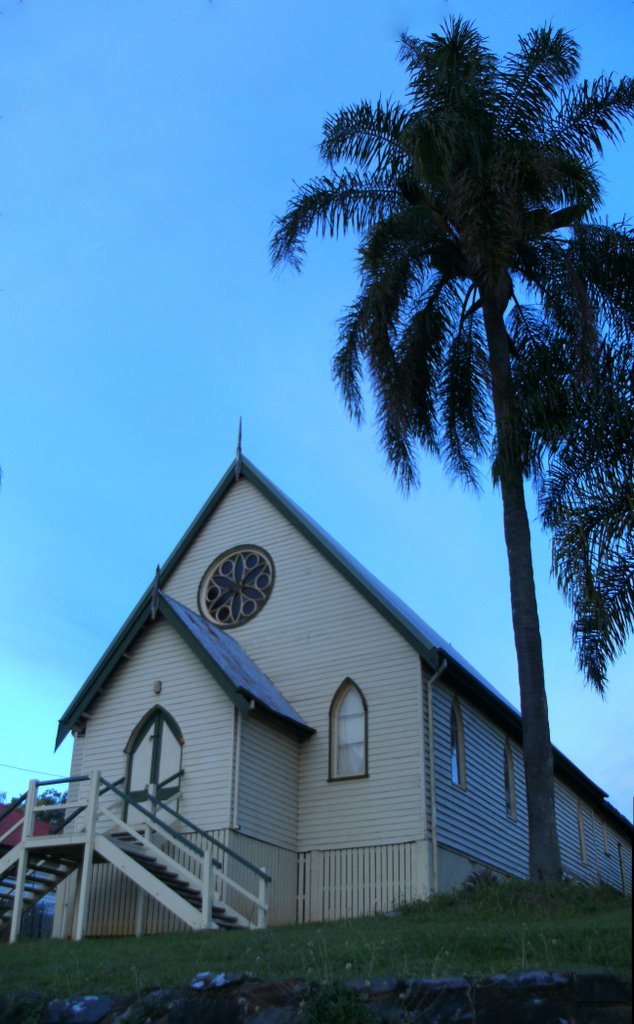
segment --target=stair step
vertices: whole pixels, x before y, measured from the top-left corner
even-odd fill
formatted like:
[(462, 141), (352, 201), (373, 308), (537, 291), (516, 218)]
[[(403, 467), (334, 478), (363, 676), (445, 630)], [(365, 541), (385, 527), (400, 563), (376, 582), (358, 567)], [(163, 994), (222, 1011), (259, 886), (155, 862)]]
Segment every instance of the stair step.
[(68, 873), (67, 871), (57, 865), (45, 863), (44, 865), (39, 865), (37, 869), (39, 872), (61, 878), (65, 877)]

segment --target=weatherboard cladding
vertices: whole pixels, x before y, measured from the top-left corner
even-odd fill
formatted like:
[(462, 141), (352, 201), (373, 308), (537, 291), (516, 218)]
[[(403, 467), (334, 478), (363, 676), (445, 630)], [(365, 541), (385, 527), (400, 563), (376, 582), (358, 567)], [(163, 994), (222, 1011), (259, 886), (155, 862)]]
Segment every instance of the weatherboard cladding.
[[(125, 748), (133, 728), (157, 702), (175, 719), (185, 740), (182, 750), (182, 767), (184, 771), (178, 809), (204, 829), (224, 828), (229, 824), (233, 744), (233, 706), (221, 688), (213, 683), (207, 670), (171, 625), (158, 617), (139, 636), (95, 700), (82, 742), (84, 767), (99, 768), (108, 780), (115, 781), (126, 775), (127, 763)], [(160, 696), (153, 693), (156, 680), (161, 680)]]
[[(275, 845), (296, 850), (298, 845), (299, 757), (299, 743), (296, 737), (252, 718), (243, 721), (241, 727), (237, 814), (237, 823), (242, 831), (248, 835)], [(267, 782), (263, 786), (263, 770)]]
[(504, 780), (504, 760), (505, 734), (468, 702), (461, 701), (465, 751), (466, 785), (464, 789), (451, 781), (450, 728), (450, 715), (454, 691), (442, 684), (436, 683), (434, 687), (434, 739), (438, 842), (475, 860), (514, 874), (524, 875), (528, 874), (528, 836), (523, 764), (520, 750), (515, 744), (511, 744), (515, 771), (515, 787), (518, 816), (513, 820), (506, 815)]
[[(393, 594), (364, 569), (248, 461), (244, 456), (241, 465), (241, 479), (236, 483), (235, 463), (231, 465), (206, 503), (163, 566), (160, 576), (162, 588), (172, 591), (172, 580), (178, 577), (182, 559), (229, 494), (244, 481), (248, 481), (266, 501), (279, 510), (289, 526), (294, 526), (308, 541), (420, 654), (427, 669), (435, 671), (446, 655), (449, 665), (445, 678), (463, 694), (468, 693), (469, 699), (517, 739), (521, 741), (521, 721), (518, 713), (468, 662)], [(61, 719), (57, 739), (57, 746), (81, 717), (136, 634), (149, 617), (150, 586)], [(554, 748), (555, 770), (576, 789), (583, 791), (589, 800), (606, 814), (617, 830), (629, 836), (632, 828), (625, 818), (603, 801), (605, 793), (558, 751)], [(306, 708), (302, 709), (306, 719), (310, 721)], [(283, 686), (283, 681), (275, 676), (277, 682)], [(195, 608), (195, 600), (190, 598), (191, 605)]]
[[(514, 771), (517, 814), (513, 820), (506, 813), (504, 782), (504, 756), (505, 734), (468, 702), (461, 700), (465, 745), (466, 789), (452, 783), (450, 761), (450, 712), (453, 699), (453, 689), (437, 683), (433, 689), (437, 835), (440, 845), (477, 863), (485, 863), (502, 871), (522, 876), (528, 874), (528, 832), (524, 768), (521, 749), (515, 742), (511, 743)], [(558, 778), (555, 783), (556, 818), (564, 873), (589, 883), (606, 882), (617, 888), (621, 886), (616, 834), (609, 827), (611, 854), (605, 855), (603, 840), (603, 817), (598, 815)], [(579, 805), (584, 819), (586, 859), (581, 858), (577, 813)], [(629, 848), (624, 847), (625, 864), (631, 864)], [(462, 862), (459, 871), (469, 873)]]
[[(231, 630), (231, 634), (277, 686), (300, 715), (317, 731), (310, 741), (299, 746), (299, 810), (298, 841), (300, 849), (349, 847), (351, 839), (366, 844), (419, 837), (422, 828), (420, 792), (422, 737), (418, 712), (420, 697), (420, 658), (411, 645), (314, 546), (258, 488), (244, 478), (231, 487), (196, 537), (165, 585), (167, 592), (186, 606), (196, 601), (200, 579), (217, 553), (237, 545), (256, 542), (271, 556), (276, 568), (276, 580), (265, 608), (249, 622)], [(351, 677), (363, 691), (369, 707), (369, 778), (328, 782), (328, 739), (330, 702), (344, 678)], [(389, 803), (390, 815), (382, 813)]]

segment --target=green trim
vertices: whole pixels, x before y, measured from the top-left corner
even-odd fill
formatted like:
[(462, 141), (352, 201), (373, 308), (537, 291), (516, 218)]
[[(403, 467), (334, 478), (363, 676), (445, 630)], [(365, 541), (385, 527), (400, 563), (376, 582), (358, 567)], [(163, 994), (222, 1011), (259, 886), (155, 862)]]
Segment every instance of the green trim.
[[(117, 665), (122, 655), (127, 649), (149, 617), (151, 595), (157, 580), (153, 579), (133, 610), (116, 635), (76, 696), (66, 710), (60, 720), (56, 739), (55, 750), (61, 744), (81, 715), (92, 701), (110, 673)], [(161, 586), (173, 570), (183, 554), (201, 530), (210, 515), (222, 498), (235, 477), (235, 463), (232, 463), (197, 516), (191, 524), (166, 561), (162, 569), (158, 574), (158, 585)]]
[(91, 703), (111, 673), (118, 665), (126, 651), (144, 627), (150, 617), (150, 602), (151, 588), (148, 588), (144, 598), (139, 602), (86, 681), (60, 720), (55, 745), (56, 750)]
[(165, 619), (176, 631), (198, 659), (214, 678), (229, 698), (243, 715), (248, 715), (249, 707), (249, 701), (237, 691), (236, 687), (225, 672), (201, 645), (164, 599), (162, 595), (159, 595), (159, 610)]
[(216, 487), (169, 556), (159, 574), (159, 586), (163, 586), (187, 549), (195, 539), (206, 524), (209, 517), (220, 502), (231, 485), (235, 480), (235, 462), (232, 462)]
[(157, 703), (144, 715), (134, 728), (131, 733), (127, 743), (124, 749), (124, 753), (128, 755), (135, 752), (139, 745), (141, 734), (144, 733), (148, 724), (154, 716), (162, 716), (168, 726), (175, 737), (179, 742), (183, 741), (183, 735), (179, 725), (171, 714), (161, 705)]
[[(146, 713), (133, 730), (124, 751), (127, 756), (127, 767), (125, 781), (126, 792), (138, 802), (143, 802), (147, 797), (147, 789), (132, 791), (130, 788), (132, 777), (133, 758), (151, 727), (157, 729), (152, 747), (149, 778), (148, 783), (157, 785), (157, 795), (164, 799), (179, 792), (182, 774), (181, 767), (169, 780), (178, 778), (178, 785), (166, 789), (160, 787), (159, 771), (160, 761), (163, 745), (164, 729), (168, 728), (181, 747), (179, 765), (182, 765), (182, 748), (184, 741), (181, 729), (171, 714), (158, 703)], [(127, 816), (127, 804), (124, 809)]]
[[(245, 456), (241, 458), (241, 476), (257, 488), (340, 573), (410, 642), (433, 671), (438, 668), (440, 661), (439, 653), (399, 612), (388, 604), (385, 599), (342, 555), (326, 538), (317, 533), (311, 521), (270, 482), (256, 468)], [(127, 649), (149, 617), (151, 595), (156, 580), (153, 580), (60, 720), (55, 746), (56, 750), (94, 698)], [(205, 504), (190, 525), (167, 559), (158, 575), (158, 584), (162, 589), (186, 551), (201, 531), (236, 479), (234, 462), (232, 462)]]

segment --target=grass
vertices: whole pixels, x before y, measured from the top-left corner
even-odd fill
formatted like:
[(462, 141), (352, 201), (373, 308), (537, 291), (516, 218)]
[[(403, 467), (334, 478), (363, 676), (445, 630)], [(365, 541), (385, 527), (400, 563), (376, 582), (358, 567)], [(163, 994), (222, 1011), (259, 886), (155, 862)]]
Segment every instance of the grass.
[(28, 990), (59, 997), (91, 993), (140, 995), (149, 988), (186, 986), (197, 971), (237, 971), (272, 980), (295, 978), (332, 982), (347, 978), (478, 975), (534, 970), (630, 972), (631, 966), (631, 903), (611, 890), (565, 885), (550, 889), (536, 889), (521, 881), (481, 886), (401, 908), (400, 916), (381, 916), (330, 923), (273, 928), (263, 932), (193, 932), (133, 939), (93, 939), (78, 943), (44, 940), (0, 946), (0, 990), (6, 997)]

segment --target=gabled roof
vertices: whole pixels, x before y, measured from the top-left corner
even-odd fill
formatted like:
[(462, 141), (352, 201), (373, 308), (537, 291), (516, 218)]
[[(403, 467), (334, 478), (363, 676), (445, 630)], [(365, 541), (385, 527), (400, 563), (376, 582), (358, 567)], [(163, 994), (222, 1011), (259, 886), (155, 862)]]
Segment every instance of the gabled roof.
[[(426, 667), (434, 673), (447, 661), (450, 682), (466, 696), (521, 741), (521, 716), (509, 701), (498, 691), (456, 650), (388, 588), (382, 584), (324, 530), (242, 455), (239, 463), (233, 461), (205, 504), (172, 552), (160, 571), (158, 581), (162, 587), (235, 481), (241, 477), (251, 483), (380, 613), (419, 653)], [(94, 697), (96, 681), (109, 671), (148, 618), (152, 584), (145, 593), (60, 721), (57, 739), (58, 746)], [(607, 794), (560, 752), (552, 748), (556, 772), (594, 803), (603, 807), (618, 826), (632, 829), (630, 823), (604, 800)]]
[[(314, 731), (295, 710), (268, 677), (244, 651), (236, 640), (172, 598), (158, 590), (157, 611), (177, 632), (242, 713), (247, 713), (252, 702), (263, 712), (285, 722), (303, 735), (311, 735)], [(152, 593), (148, 592), (138, 615), (128, 630), (119, 634), (69, 707), (59, 724), (56, 746), (58, 746), (87, 709), (142, 628), (151, 620)]]
[(159, 591), (159, 609), (176, 628), (197, 656), (203, 655), (211, 661), (211, 668), (215, 676), (220, 678), (228, 688), (256, 703), (262, 709), (291, 724), (304, 733), (311, 735), (314, 731), (295, 710), (273, 683), (246, 653), (234, 637), (218, 628), (171, 597)]

